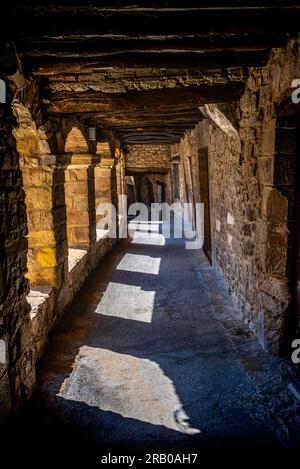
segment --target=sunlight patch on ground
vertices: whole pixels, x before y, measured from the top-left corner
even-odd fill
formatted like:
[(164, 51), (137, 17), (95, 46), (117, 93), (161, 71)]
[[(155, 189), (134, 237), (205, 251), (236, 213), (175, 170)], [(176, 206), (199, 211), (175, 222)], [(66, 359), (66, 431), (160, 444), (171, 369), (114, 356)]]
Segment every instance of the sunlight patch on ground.
[(134, 272), (138, 272), (147, 274), (158, 275), (160, 268), (161, 258), (153, 257), (145, 255), (139, 255), (130, 253), (126, 253), (118, 265), (116, 270), (120, 270)]
[(166, 242), (165, 237), (161, 234), (154, 233), (138, 232), (138, 231), (134, 233), (134, 235), (132, 241), (133, 244), (140, 244), (151, 245), (164, 246)]
[(192, 435), (201, 431), (190, 426), (188, 417), (184, 410), (172, 381), (164, 372), (160, 365), (151, 360), (118, 353), (109, 350), (85, 346), (80, 349), (74, 369), (69, 377), (63, 384), (58, 395), (64, 399), (82, 402), (92, 407), (97, 407), (103, 411), (107, 411), (132, 419), (158, 426), (162, 426), (175, 431)]
[(151, 323), (153, 314), (155, 297), (155, 291), (144, 291), (139, 286), (123, 284), (125, 283), (110, 282), (95, 312), (104, 315)]

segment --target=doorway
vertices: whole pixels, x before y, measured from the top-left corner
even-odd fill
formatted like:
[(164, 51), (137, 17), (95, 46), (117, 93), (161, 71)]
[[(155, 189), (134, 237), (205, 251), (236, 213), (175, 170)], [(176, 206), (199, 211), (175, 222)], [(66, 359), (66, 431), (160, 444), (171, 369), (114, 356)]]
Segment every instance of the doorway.
[(209, 176), (208, 155), (208, 151), (207, 147), (201, 149), (199, 149), (198, 154), (199, 174), (200, 196), (201, 203), (205, 204), (204, 205), (204, 244), (203, 248), (210, 261), (211, 259), (211, 234), (210, 211), (210, 205), (209, 182)]

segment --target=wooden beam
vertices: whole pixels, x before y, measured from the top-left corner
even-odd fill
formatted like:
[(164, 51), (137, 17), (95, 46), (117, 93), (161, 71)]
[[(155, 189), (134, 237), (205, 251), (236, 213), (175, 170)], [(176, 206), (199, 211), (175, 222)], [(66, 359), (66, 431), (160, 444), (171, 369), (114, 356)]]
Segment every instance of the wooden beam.
[(143, 168), (136, 167), (126, 166), (125, 170), (125, 174), (127, 175), (131, 175), (150, 174), (167, 174), (169, 170), (163, 167), (151, 167), (151, 166)]
[(44, 100), (49, 112), (66, 114), (71, 113), (99, 113), (108, 112), (126, 116), (130, 113), (148, 113), (155, 116), (161, 112), (171, 116), (173, 112), (185, 111), (191, 109), (195, 112), (197, 107), (204, 103), (219, 102), (224, 102), (230, 99), (238, 99), (243, 89), (243, 84), (228, 83), (227, 85), (223, 85), (183, 88), (179, 89), (175, 88), (159, 90), (152, 90), (143, 92), (113, 93), (82, 93), (78, 95), (74, 93), (67, 94), (61, 93), (48, 96), (46, 101)]
[(163, 8), (156, 6), (152, 8), (105, 8), (94, 5), (81, 5), (77, 7), (60, 4), (46, 6), (18, 5), (13, 3), (1, 5), (1, 32), (10, 35), (14, 32), (21, 35), (27, 34), (31, 36), (47, 34), (52, 35), (77, 33), (90, 34), (111, 34), (115, 33), (134, 34), (166, 34), (187, 33), (200, 31), (251, 31), (255, 30), (274, 31), (295, 31), (299, 30), (300, 12), (299, 5), (280, 4), (264, 5), (233, 6), (228, 4), (221, 6), (207, 6), (172, 8)]
[(129, 36), (122, 35), (110, 38), (101, 36), (85, 37), (80, 36), (69, 39), (68, 37), (63, 37), (56, 39), (50, 37), (32, 38), (21, 38), (18, 44), (20, 50), (28, 52), (33, 56), (58, 54), (56, 55), (69, 56), (80, 53), (92, 55), (101, 51), (104, 54), (115, 54), (123, 52), (132, 52), (142, 50), (146, 52), (152, 51), (161, 52), (166, 50), (185, 51), (207, 51), (228, 50), (228, 49), (240, 51), (274, 47), (284, 47), (287, 40), (286, 34), (274, 32), (274, 33), (257, 32), (230, 34), (211, 33), (183, 36), (178, 35), (170, 36), (163, 36), (157, 39), (156, 36), (141, 37), (137, 36), (133, 38)]
[(171, 68), (191, 70), (219, 70), (223, 67), (240, 66), (255, 66), (264, 65), (268, 58), (269, 50), (262, 50), (243, 52), (227, 52), (225, 51), (216, 53), (210, 52), (198, 53), (174, 52), (148, 53), (142, 52), (126, 53), (128, 52), (108, 56), (99, 54), (93, 57), (88, 57), (78, 54), (72, 57), (61, 57), (58, 55), (47, 56), (42, 55), (37, 57), (27, 54), (26, 61), (32, 70), (38, 73), (40, 71), (51, 75), (53, 69), (66, 73), (81, 73), (86, 70), (92, 71), (106, 67), (110, 67)]

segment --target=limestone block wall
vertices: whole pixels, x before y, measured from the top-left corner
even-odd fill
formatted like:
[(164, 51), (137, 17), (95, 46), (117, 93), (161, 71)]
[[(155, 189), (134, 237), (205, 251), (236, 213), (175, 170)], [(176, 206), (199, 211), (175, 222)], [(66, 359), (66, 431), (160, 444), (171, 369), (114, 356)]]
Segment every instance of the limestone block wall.
[(27, 275), (30, 281), (31, 287), (45, 285), (50, 285), (55, 286), (59, 285), (64, 267), (64, 255), (67, 250), (66, 223), (65, 197), (64, 186), (64, 170), (57, 168), (53, 168), (45, 166), (41, 166), (34, 168), (23, 166), (22, 172), (26, 196), (26, 200), (28, 231), (28, 250)]
[(95, 241), (96, 233), (95, 182), (94, 167), (91, 155), (80, 154), (78, 155), (72, 155), (70, 163), (65, 170), (65, 188), (66, 198), (67, 220), (67, 229), (68, 243), (69, 247), (89, 247)]
[[(38, 110), (36, 94), (30, 103), (13, 103), (19, 119), (12, 126), (13, 118), (10, 105), (1, 107), (0, 112), (0, 264), (0, 423), (10, 411), (18, 408), (30, 397), (35, 387), (35, 367), (46, 345), (50, 330), (73, 300), (89, 274), (118, 240), (103, 236), (96, 239), (96, 198), (100, 193), (117, 205), (117, 185), (121, 191), (125, 181), (124, 164), (119, 162), (117, 179), (116, 167), (118, 162), (109, 152), (110, 146), (106, 144), (107, 152), (102, 155), (93, 153), (80, 126), (64, 119), (60, 122), (47, 120)], [(70, 262), (73, 250), (76, 255), (76, 262)], [(106, 161), (109, 160), (109, 172), (106, 172)], [(101, 157), (105, 171), (101, 173)]]

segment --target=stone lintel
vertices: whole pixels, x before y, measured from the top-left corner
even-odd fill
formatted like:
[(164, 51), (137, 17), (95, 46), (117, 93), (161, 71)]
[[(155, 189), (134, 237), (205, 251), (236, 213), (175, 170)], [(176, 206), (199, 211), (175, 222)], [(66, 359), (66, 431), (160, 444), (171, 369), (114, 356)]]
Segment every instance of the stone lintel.
[(56, 158), (56, 164), (60, 166), (67, 167), (71, 165), (79, 166), (82, 165), (82, 166), (87, 165), (85, 166), (92, 165), (98, 165), (100, 162), (100, 157), (101, 156), (88, 153), (75, 154), (73, 153), (64, 153), (66, 154), (57, 155)]

